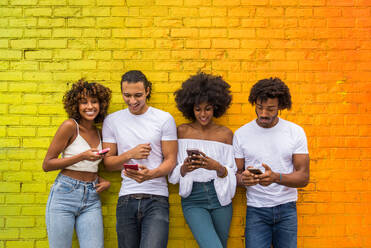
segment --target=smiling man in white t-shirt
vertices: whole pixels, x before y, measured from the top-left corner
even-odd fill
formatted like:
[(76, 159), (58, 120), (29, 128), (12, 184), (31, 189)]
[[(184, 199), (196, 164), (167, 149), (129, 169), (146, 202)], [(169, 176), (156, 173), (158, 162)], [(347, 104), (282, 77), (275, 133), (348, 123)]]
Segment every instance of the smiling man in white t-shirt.
[[(122, 171), (122, 182), (116, 212), (118, 244), (118, 248), (129, 248), (142, 247), (161, 248), (167, 246), (169, 223), (169, 210), (167, 182), (165, 177), (170, 173), (176, 164), (177, 152), (177, 137), (175, 121), (170, 114), (161, 110), (148, 106), (146, 100), (150, 98), (151, 92), (151, 84), (141, 71), (129, 71), (122, 76), (121, 85), (122, 96), (128, 108), (113, 113), (106, 117), (103, 124), (103, 148), (111, 148), (104, 160), (105, 168), (110, 171)], [(138, 165), (139, 170), (131, 169), (124, 169), (123, 164)]]
[(304, 130), (299, 126), (291, 122), (279, 118), (278, 114), (280, 110), (291, 108), (291, 96), (288, 88), (279, 78), (259, 80), (252, 88), (250, 92), (249, 101), (255, 108), (257, 118), (238, 129), (235, 133), (233, 142), (236, 163), (238, 167), (237, 179), (238, 185), (246, 187), (247, 207), (246, 213), (245, 248), (264, 248), (273, 246), (275, 248), (292, 248), (297, 247), (297, 213), (296, 209), (297, 193), (296, 188), (305, 187), (309, 180), (309, 159), (306, 136)]

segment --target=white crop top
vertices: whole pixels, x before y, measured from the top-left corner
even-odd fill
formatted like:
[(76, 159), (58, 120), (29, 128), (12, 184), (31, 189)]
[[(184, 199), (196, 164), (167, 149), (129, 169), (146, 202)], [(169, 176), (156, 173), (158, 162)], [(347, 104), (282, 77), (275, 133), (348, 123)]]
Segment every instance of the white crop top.
[[(73, 119), (75, 122), (77, 126), (77, 135), (74, 141), (67, 147), (65, 149), (62, 154), (62, 158), (68, 158), (86, 151), (87, 150), (91, 149), (90, 145), (88, 143), (79, 133), (79, 126), (77, 122)], [(66, 169), (77, 171), (93, 172), (97, 172), (98, 170), (98, 164), (100, 163), (101, 159), (94, 161), (83, 160), (79, 162), (65, 168)], [(101, 150), (102, 148), (102, 144), (100, 135), (98, 130), (98, 134), (100, 141), (99, 145), (98, 145), (97, 149)]]

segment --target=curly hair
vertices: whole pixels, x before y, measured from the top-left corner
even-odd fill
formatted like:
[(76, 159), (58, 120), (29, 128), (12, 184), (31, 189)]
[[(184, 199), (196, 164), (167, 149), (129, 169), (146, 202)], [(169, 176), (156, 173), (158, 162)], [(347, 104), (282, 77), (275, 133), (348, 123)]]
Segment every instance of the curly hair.
[(195, 118), (193, 107), (202, 103), (208, 103), (212, 105), (214, 109), (214, 117), (218, 118), (224, 114), (229, 107), (231, 103), (232, 99), (230, 92), (230, 85), (223, 80), (221, 76), (216, 76), (208, 74), (202, 72), (192, 76), (183, 83), (181, 88), (174, 92), (177, 107), (184, 117), (194, 122)]
[(79, 111), (79, 104), (81, 100), (86, 97), (96, 97), (99, 101), (100, 110), (98, 115), (94, 120), (95, 123), (99, 123), (103, 121), (107, 113), (111, 97), (111, 90), (108, 88), (98, 83), (93, 82), (91, 83), (83, 80), (85, 79), (80, 79), (79, 81), (73, 84), (71, 89), (66, 92), (63, 98), (64, 109), (65, 109), (69, 117), (74, 119), (78, 122), (81, 118)]
[(149, 92), (146, 98), (148, 100), (150, 99), (152, 88), (152, 83), (149, 81), (148, 81), (146, 77), (141, 71), (137, 70), (131, 70), (122, 75), (122, 78), (120, 83), (121, 87), (121, 93), (122, 91), (122, 86), (123, 82), (133, 83), (142, 82), (143, 82), (145, 90)]
[(278, 102), (278, 107), (280, 110), (287, 109), (291, 109), (292, 104), (291, 99), (291, 95), (289, 89), (285, 83), (278, 78), (271, 78), (267, 79), (263, 79), (257, 82), (251, 89), (248, 101), (253, 105), (255, 105), (258, 99), (264, 101), (265, 101), (269, 98), (278, 98), (279, 104)]

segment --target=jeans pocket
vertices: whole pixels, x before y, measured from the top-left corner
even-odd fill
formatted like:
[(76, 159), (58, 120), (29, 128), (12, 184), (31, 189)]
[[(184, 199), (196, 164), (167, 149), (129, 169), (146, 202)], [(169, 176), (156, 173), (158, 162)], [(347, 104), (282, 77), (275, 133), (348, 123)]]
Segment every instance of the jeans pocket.
[(117, 209), (122, 208), (126, 208), (128, 204), (129, 198), (129, 196), (122, 196), (118, 198), (118, 202), (116, 207)]
[(167, 207), (169, 207), (169, 202), (167, 197), (157, 196), (153, 196), (152, 199), (154, 200), (162, 206)]
[(62, 181), (58, 181), (53, 187), (53, 190), (57, 193), (62, 194), (66, 194), (70, 193), (75, 190), (75, 185), (73, 184), (67, 183)]

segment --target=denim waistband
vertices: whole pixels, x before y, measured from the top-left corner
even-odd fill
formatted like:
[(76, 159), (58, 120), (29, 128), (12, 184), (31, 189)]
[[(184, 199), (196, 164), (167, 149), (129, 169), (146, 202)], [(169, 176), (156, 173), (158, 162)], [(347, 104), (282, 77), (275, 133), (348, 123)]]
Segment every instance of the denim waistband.
[(59, 174), (56, 179), (57, 180), (59, 180), (71, 183), (76, 185), (77, 184), (88, 186), (89, 186), (93, 185), (91, 186), (95, 187), (95, 186), (98, 182), (98, 177), (93, 181), (83, 181), (72, 178), (63, 174), (59, 173)]
[(193, 185), (196, 186), (209, 185), (213, 185), (214, 183), (214, 179), (210, 180), (212, 181), (204, 182), (193, 182)]
[(168, 197), (160, 195), (147, 194), (143, 193), (135, 193), (137, 194), (133, 193), (135, 194), (130, 194), (121, 196), (118, 198), (127, 199), (125, 198), (130, 198), (138, 200), (144, 199), (157, 198), (161, 198), (168, 199)]

